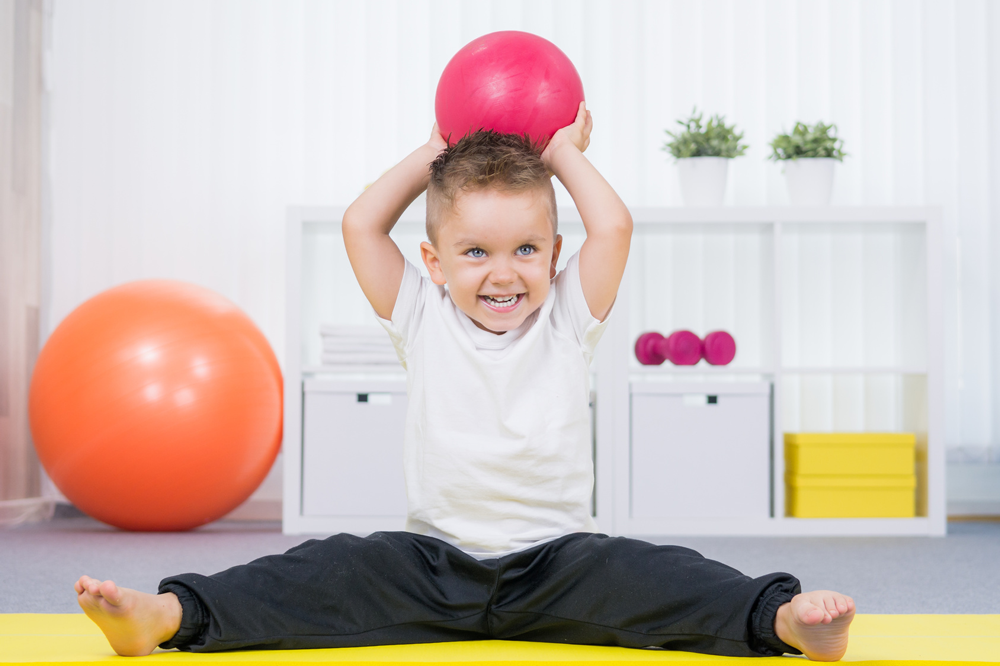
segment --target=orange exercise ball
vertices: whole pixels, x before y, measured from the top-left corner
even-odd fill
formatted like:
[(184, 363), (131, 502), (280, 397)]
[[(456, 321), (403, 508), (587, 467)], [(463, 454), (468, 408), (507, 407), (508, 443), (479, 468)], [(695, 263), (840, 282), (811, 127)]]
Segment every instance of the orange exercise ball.
[(263, 334), (234, 303), (206, 288), (171, 280), (141, 280), (112, 288), (83, 303), (61, 322), (40, 352), (32, 379), (29, 398), (30, 426), (41, 463), (65, 497), (89, 516), (123, 529), (147, 531), (187, 530), (220, 518), (247, 499), (267, 475), (279, 451), (282, 433), (282, 378), (277, 359)]

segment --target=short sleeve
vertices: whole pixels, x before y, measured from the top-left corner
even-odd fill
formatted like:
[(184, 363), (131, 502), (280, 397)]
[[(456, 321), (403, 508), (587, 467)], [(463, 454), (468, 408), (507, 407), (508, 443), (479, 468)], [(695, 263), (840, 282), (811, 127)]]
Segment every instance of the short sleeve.
[(568, 260), (565, 268), (554, 278), (554, 287), (556, 294), (553, 310), (554, 324), (557, 330), (562, 330), (576, 340), (586, 354), (592, 354), (604, 332), (614, 311), (614, 304), (602, 323), (591, 314), (583, 291), (579, 269), (579, 251)]
[(407, 351), (420, 322), (420, 317), (425, 299), (424, 286), (424, 279), (416, 267), (409, 261), (404, 259), (405, 264), (403, 275), (390, 320), (383, 319), (372, 309), (377, 320), (387, 332), (391, 340), (401, 364), (406, 368), (406, 359)]

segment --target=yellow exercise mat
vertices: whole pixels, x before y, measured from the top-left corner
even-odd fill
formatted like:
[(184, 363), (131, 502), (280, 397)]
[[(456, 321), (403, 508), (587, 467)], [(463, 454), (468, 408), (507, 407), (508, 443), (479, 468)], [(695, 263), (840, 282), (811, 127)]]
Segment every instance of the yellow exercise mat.
[[(162, 651), (132, 661), (198, 664), (332, 663), (337, 664), (417, 664), (442, 663), (451, 665), (499, 666), (503, 664), (534, 665), (557, 663), (584, 663), (590, 666), (639, 662), (714, 662), (758, 664), (780, 660), (787, 665), (787, 658), (727, 658), (682, 652), (505, 641), (465, 642), (337, 649), (241, 651), (202, 654)], [(850, 646), (844, 661), (866, 664), (965, 664), (1000, 661), (1000, 615), (858, 615), (852, 625)], [(71, 664), (130, 660), (114, 655), (99, 629), (83, 614), (0, 614), (0, 664)]]

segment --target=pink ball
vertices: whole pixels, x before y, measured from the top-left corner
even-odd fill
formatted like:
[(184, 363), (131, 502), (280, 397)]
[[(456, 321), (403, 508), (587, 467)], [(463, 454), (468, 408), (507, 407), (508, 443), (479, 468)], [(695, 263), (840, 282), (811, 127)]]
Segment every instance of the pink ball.
[(480, 129), (490, 129), (503, 133), (527, 134), (539, 146), (545, 146), (557, 130), (574, 122), (580, 102), (584, 100), (582, 81), (573, 64), (563, 52), (548, 40), (529, 33), (517, 31), (499, 31), (477, 38), (461, 49), (447, 64), (438, 83), (435, 101), (436, 118), (440, 132), (452, 145), (465, 135)]

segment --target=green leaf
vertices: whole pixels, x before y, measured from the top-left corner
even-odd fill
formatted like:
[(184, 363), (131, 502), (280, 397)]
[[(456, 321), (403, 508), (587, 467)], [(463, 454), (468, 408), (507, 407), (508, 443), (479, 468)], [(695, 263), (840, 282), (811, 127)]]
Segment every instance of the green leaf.
[(820, 121), (811, 127), (798, 121), (790, 134), (782, 133), (777, 135), (770, 144), (773, 151), (768, 159), (776, 161), (804, 158), (832, 158), (841, 161), (849, 154), (842, 151), (843, 141), (836, 137), (836, 125), (827, 125)]
[(661, 150), (669, 152), (676, 158), (709, 156), (731, 158), (743, 155), (748, 146), (740, 143), (744, 133), (735, 131), (735, 125), (726, 126), (723, 116), (717, 115), (710, 118), (705, 126), (702, 125), (703, 115), (695, 107), (687, 120), (676, 120), (684, 129), (675, 133), (665, 130), (665, 134), (673, 140), (665, 142)]

